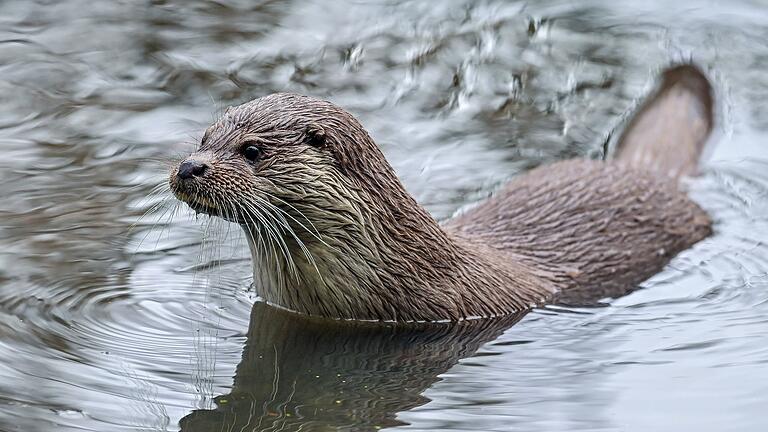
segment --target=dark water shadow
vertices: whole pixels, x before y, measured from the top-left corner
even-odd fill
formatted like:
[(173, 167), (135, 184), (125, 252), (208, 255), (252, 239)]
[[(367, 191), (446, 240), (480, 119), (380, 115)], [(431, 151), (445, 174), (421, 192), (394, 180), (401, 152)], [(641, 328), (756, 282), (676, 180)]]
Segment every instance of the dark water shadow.
[(257, 302), (252, 309), (248, 334), (241, 361), (237, 368), (231, 393), (215, 397), (215, 409), (194, 411), (179, 421), (181, 431), (244, 430), (253, 431), (276, 430), (286, 431), (329, 430), (374, 430), (404, 424), (396, 419), (397, 413), (422, 405), (429, 401), (422, 393), (459, 360), (472, 355), (482, 345), (497, 338), (502, 332), (520, 320), (524, 314), (491, 319), (448, 324), (413, 324), (342, 322), (302, 317)]

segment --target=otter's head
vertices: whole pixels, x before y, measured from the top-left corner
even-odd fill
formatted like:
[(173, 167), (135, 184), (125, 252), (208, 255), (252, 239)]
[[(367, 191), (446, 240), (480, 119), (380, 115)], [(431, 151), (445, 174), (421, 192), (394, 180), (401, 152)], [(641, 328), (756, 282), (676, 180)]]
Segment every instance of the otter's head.
[(355, 118), (332, 103), (305, 96), (283, 93), (266, 96), (227, 110), (221, 118), (207, 129), (197, 150), (171, 170), (169, 182), (174, 194), (196, 211), (249, 226), (258, 226), (266, 220), (299, 226), (320, 228), (329, 220), (347, 213), (350, 219), (361, 220), (361, 207), (380, 207), (384, 203), (376, 197), (385, 188), (390, 201), (404, 193), (395, 175), (368, 134)]

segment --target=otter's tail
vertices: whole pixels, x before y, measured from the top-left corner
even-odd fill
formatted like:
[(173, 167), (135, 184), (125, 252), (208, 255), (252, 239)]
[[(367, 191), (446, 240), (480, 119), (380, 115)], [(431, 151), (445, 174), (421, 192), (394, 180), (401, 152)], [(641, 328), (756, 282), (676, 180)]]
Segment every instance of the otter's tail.
[(697, 67), (690, 65), (678, 65), (663, 72), (661, 82), (657, 90), (643, 105), (628, 124), (617, 145), (616, 158), (632, 166), (649, 169), (672, 178), (695, 175), (699, 159), (713, 126), (713, 102), (712, 89), (707, 78)]

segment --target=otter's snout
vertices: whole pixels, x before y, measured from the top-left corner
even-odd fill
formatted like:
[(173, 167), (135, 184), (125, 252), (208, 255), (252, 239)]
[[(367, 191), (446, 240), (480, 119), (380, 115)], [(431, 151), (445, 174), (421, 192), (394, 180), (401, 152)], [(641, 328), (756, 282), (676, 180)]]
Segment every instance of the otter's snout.
[(190, 179), (194, 177), (199, 177), (203, 175), (208, 169), (208, 165), (203, 162), (197, 160), (191, 159), (187, 159), (179, 165), (177, 172), (177, 176), (181, 179)]
[(199, 199), (198, 195), (204, 190), (202, 188), (205, 181), (205, 177), (211, 169), (210, 159), (203, 155), (196, 153), (189, 156), (178, 165), (170, 170), (169, 183), (172, 191), (179, 199), (188, 203), (191, 198)]
[(204, 213), (212, 215), (218, 215), (217, 207), (211, 198), (211, 194), (209, 190), (212, 186), (209, 181), (206, 174), (213, 168), (207, 155), (197, 153), (190, 156), (170, 171), (169, 182), (171, 190), (178, 199), (188, 204), (191, 208), (199, 213)]

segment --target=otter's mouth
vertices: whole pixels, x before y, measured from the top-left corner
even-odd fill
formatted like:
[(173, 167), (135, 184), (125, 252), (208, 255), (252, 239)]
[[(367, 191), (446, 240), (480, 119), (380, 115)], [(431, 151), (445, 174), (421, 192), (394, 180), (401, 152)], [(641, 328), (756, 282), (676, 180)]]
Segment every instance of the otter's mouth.
[(205, 214), (211, 216), (218, 217), (227, 221), (237, 223), (243, 223), (240, 217), (238, 217), (223, 210), (208, 200), (203, 198), (179, 191), (174, 191), (174, 193), (178, 199), (186, 204), (194, 211), (198, 214)]
[(174, 195), (181, 201), (188, 205), (193, 210), (197, 213), (202, 213), (214, 216), (220, 216), (219, 208), (206, 200), (201, 198), (196, 197), (190, 194), (179, 191), (174, 191)]
[(219, 209), (216, 207), (204, 204), (194, 200), (183, 200), (191, 209), (198, 213), (206, 214), (212, 216), (223, 217)]

